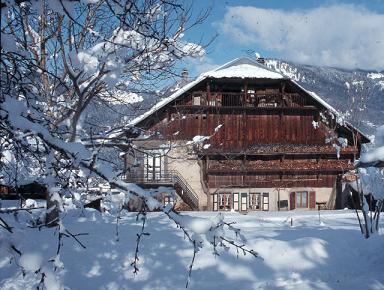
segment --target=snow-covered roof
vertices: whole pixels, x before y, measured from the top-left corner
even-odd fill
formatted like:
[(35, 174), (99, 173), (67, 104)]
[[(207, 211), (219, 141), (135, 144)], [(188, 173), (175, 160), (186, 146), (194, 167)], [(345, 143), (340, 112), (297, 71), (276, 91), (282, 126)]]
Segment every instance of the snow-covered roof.
[(272, 70), (256, 61), (248, 58), (238, 58), (234, 60), (225, 64), (214, 70), (202, 74), (205, 76), (213, 78), (254, 78), (277, 79), (281, 79), (288, 78), (277, 72)]
[(165, 98), (153, 106), (150, 110), (146, 112), (142, 115), (132, 120), (129, 125), (134, 126), (140, 122), (178, 97), (205, 79), (210, 78), (250, 78), (273, 79), (288, 79), (281, 74), (276, 72), (257, 62), (248, 58), (237, 58), (211, 71), (206, 72), (202, 74), (193, 81), (187, 84), (166, 98)]
[(187, 91), (206, 78), (207, 77), (199, 76), (198, 78), (191, 82), (186, 85), (172, 94), (170, 96), (163, 99), (159, 102), (157, 103), (148, 111), (134, 119), (129, 123), (130, 126), (134, 126), (149, 116), (169, 103), (174, 100), (185, 92)]

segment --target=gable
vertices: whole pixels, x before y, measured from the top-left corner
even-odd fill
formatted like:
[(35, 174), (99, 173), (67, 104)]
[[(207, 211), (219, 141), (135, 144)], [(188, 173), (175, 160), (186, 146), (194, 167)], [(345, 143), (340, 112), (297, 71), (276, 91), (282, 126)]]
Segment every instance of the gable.
[(251, 78), (274, 79), (286, 79), (284, 76), (262, 65), (255, 61), (251, 60), (247, 58), (239, 58), (225, 64), (216, 69), (202, 74), (197, 78), (193, 81), (187, 84), (169, 96), (165, 98), (153, 106), (151, 109), (140, 116), (132, 120), (128, 125), (137, 126), (141, 122), (150, 116), (157, 111), (178, 98), (186, 92), (192, 89), (199, 84), (205, 80), (209, 78)]
[[(284, 102), (291, 102), (291, 106), (301, 106), (307, 109), (315, 109), (319, 111), (327, 111), (329, 118), (338, 121), (341, 115), (336, 110), (320, 97), (314, 93), (307, 90), (294, 81), (289, 79), (250, 59), (236, 59), (212, 71), (204, 73), (197, 78), (169, 96), (159, 102), (147, 112), (130, 122), (129, 126), (137, 126), (147, 128), (146, 122), (150, 119), (159, 120), (164, 112), (169, 107), (175, 105), (215, 107), (221, 106), (221, 110), (225, 107), (239, 107), (244, 106), (248, 110), (251, 106), (273, 109), (273, 107), (283, 109), (281, 106), (283, 100), (273, 96), (273, 91), (268, 87), (279, 84), (283, 87), (279, 88), (281, 96), (285, 89), (289, 100), (284, 100)], [(359, 134), (362, 138), (363, 143), (369, 142), (368, 138), (356, 128), (347, 122), (336, 122), (335, 127), (342, 127), (346, 130)], [(215, 97), (215, 91), (221, 92), (220, 100)], [(248, 95), (252, 100), (244, 100), (243, 94)], [(193, 96), (198, 96), (195, 101)], [(201, 94), (200, 98), (197, 94)]]

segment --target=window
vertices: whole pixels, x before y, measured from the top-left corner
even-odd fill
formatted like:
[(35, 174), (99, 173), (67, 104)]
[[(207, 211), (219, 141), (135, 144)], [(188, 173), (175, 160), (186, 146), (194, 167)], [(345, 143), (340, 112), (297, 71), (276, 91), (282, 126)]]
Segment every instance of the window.
[(241, 211), (247, 211), (247, 193), (241, 193)]
[(264, 211), (268, 211), (269, 209), (269, 193), (263, 193), (263, 209)]
[(201, 104), (201, 97), (199, 96), (195, 96), (193, 99), (193, 105), (195, 105), (200, 106)]
[(249, 198), (249, 208), (252, 210), (260, 210), (261, 202), (261, 193), (250, 193)]
[(231, 208), (231, 194), (229, 193), (219, 193), (218, 196), (219, 210), (230, 210)]
[(233, 208), (235, 211), (239, 211), (239, 193), (233, 193)]
[(172, 205), (174, 204), (174, 200), (173, 196), (164, 196), (164, 205), (172, 204)]
[(216, 211), (218, 210), (218, 196), (217, 194), (213, 194), (212, 196), (213, 202), (213, 210)]
[(161, 179), (164, 174), (164, 166), (165, 162), (164, 157), (161, 153), (157, 151), (158, 152), (150, 152), (146, 154), (145, 153), (144, 164), (144, 175), (146, 180), (148, 181), (152, 181), (161, 180)]
[(296, 192), (296, 208), (307, 208), (308, 206), (308, 192), (302, 191), (304, 192)]

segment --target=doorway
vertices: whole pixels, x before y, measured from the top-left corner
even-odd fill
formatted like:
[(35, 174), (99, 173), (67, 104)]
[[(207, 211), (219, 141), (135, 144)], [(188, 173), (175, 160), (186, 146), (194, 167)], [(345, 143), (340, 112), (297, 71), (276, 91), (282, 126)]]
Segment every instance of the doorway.
[(164, 156), (163, 156), (159, 153), (149, 153), (145, 155), (144, 166), (144, 176), (147, 181), (160, 181), (164, 172)]

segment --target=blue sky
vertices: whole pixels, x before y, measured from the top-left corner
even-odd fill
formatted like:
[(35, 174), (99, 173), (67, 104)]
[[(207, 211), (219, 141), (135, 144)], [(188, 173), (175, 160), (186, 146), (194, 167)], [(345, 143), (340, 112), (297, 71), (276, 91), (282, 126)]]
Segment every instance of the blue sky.
[(186, 40), (198, 42), (202, 37), (206, 41), (217, 34), (215, 41), (207, 48), (207, 53), (202, 59), (189, 62), (185, 65), (191, 68), (192, 75), (211, 69), (237, 57), (246, 56), (253, 56), (255, 51), (264, 57), (280, 58), (306, 64), (338, 67), (348, 69), (384, 70), (384, 0), (350, 1), (338, 1), (302, 0), (298, 1), (280, 0), (207, 0), (192, 1), (194, 11), (212, 6), (211, 14), (203, 25), (186, 33)]

